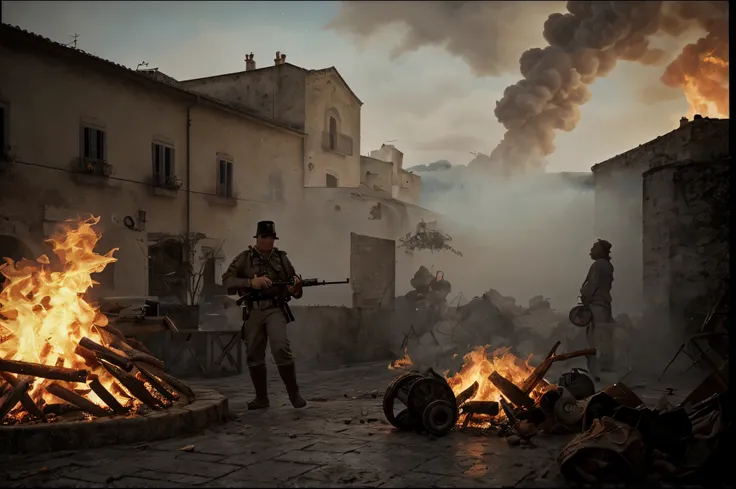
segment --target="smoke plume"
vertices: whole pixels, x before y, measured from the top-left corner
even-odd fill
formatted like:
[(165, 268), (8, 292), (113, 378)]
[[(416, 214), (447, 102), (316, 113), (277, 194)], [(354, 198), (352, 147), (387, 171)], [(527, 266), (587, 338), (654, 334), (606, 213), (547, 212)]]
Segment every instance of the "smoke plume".
[[(694, 109), (705, 113), (709, 102), (714, 103), (719, 114), (728, 114), (728, 2), (692, 2), (620, 1), (601, 2), (569, 1), (566, 13), (552, 13), (543, 24), (543, 36), (549, 46), (529, 49), (520, 55), (519, 64), (522, 80), (506, 88), (493, 113), (507, 132), (484, 165), (504, 174), (533, 173), (545, 170), (545, 157), (553, 152), (556, 130), (573, 131), (580, 119), (580, 107), (590, 99), (589, 85), (612, 71), (620, 60), (652, 65), (671, 59), (671, 54), (649, 45), (655, 35), (679, 36), (695, 27), (705, 31), (706, 35), (696, 43), (687, 46), (667, 68), (661, 80), (668, 86), (682, 88)], [(364, 1), (346, 4), (331, 26), (369, 36), (379, 25), (402, 21), (409, 27), (409, 34), (397, 49), (401, 52), (427, 45), (444, 43), (448, 52), (466, 60), (477, 75), (497, 75), (503, 58), (499, 53), (515, 40), (515, 25), (490, 19), (499, 12), (509, 13), (524, 7), (522, 2), (510, 4), (453, 1), (416, 4), (399, 2), (369, 9)], [(504, 44), (488, 42), (499, 37), (501, 33)]]

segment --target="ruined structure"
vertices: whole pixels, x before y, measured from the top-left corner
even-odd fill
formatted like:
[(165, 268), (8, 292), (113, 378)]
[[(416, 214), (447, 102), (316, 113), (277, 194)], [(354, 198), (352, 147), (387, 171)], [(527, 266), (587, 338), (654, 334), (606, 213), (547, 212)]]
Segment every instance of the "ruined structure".
[[(705, 163), (682, 162), (653, 168), (643, 173), (643, 269), (644, 301), (652, 317), (662, 318), (671, 325), (672, 331), (677, 336), (697, 333), (697, 321), (710, 312), (719, 295), (724, 292), (724, 279), (729, 276), (730, 258), (729, 232), (730, 212), (730, 196), (729, 159)], [(688, 318), (695, 318), (694, 324), (687, 324)]]
[(609, 240), (613, 245), (612, 255), (615, 266), (614, 299), (614, 310), (635, 314), (644, 313), (643, 292), (643, 230), (642, 223), (645, 218), (642, 209), (642, 174), (647, 170), (679, 162), (709, 162), (729, 157), (728, 120), (703, 118), (697, 114), (692, 122), (683, 117), (678, 129), (592, 167), (595, 180), (595, 230), (597, 237)]

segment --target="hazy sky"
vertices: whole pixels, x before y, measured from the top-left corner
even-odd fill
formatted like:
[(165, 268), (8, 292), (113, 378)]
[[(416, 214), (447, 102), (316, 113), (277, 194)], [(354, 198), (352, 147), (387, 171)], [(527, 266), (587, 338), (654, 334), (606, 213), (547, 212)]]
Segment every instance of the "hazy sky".
[[(244, 55), (253, 51), (258, 66), (272, 65), (276, 50), (286, 54), (288, 62), (310, 69), (335, 66), (363, 102), (361, 153), (366, 154), (389, 140), (405, 153), (405, 167), (445, 159), (463, 165), (472, 159), (471, 151), (490, 152), (502, 137), (503, 129), (492, 113), (506, 86), (517, 81), (520, 75), (512, 73), (494, 77), (476, 77), (464, 61), (449, 54), (442, 47), (422, 48), (395, 57), (390, 54), (403, 35), (402, 25), (395, 25), (360, 43), (350, 35), (325, 27), (340, 12), (340, 2), (144, 2), (20, 2), (4, 1), (3, 21), (63, 43), (72, 41), (71, 34), (79, 33), (78, 48), (133, 68), (143, 61), (180, 80), (244, 70)], [(590, 166), (672, 130), (688, 108), (684, 96), (663, 90), (663, 101), (655, 105), (642, 105), (637, 99), (643, 90), (660, 90), (661, 67), (647, 67), (621, 62), (612, 75), (592, 85), (593, 99), (582, 107), (582, 119), (575, 132), (558, 134), (556, 152), (549, 157), (548, 171), (587, 171)], [(514, 59), (526, 48), (545, 45), (541, 36), (542, 23), (547, 14), (560, 9), (561, 2), (548, 2), (549, 11), (519, 19), (515, 28), (526, 35), (507, 45)]]

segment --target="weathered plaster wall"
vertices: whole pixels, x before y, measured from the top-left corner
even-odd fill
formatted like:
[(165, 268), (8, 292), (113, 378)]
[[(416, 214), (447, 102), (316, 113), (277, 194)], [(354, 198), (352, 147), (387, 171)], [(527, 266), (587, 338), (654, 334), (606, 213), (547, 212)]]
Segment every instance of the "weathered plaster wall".
[(393, 183), (393, 163), (365, 156), (361, 156), (360, 160), (361, 168), (361, 183), (375, 190), (382, 190), (390, 194)]
[(400, 170), (398, 173), (398, 189), (396, 198), (404, 202), (415, 205), (419, 204), (421, 188), (421, 178), (420, 176), (405, 170)]
[[(668, 318), (673, 334), (684, 335), (685, 320), (695, 314), (704, 314), (710, 311), (721, 290), (723, 279), (729, 275), (730, 256), (729, 235), (730, 225), (730, 198), (729, 159), (710, 163), (686, 163), (662, 166), (645, 172), (643, 183), (644, 291), (648, 314)], [(691, 335), (697, 331), (686, 331)]]
[(680, 161), (702, 162), (724, 157), (729, 154), (728, 137), (728, 120), (700, 118), (683, 124), (677, 129), (656, 139), (592, 167), (595, 180), (595, 228), (597, 236), (609, 240), (613, 245), (612, 253), (615, 270), (615, 279), (613, 287), (614, 307), (617, 311), (638, 314), (642, 312), (643, 299), (642, 228), (642, 173), (649, 169)]
[[(310, 72), (306, 80), (306, 120), (305, 131), (309, 135), (307, 143), (307, 157), (304, 183), (305, 187), (325, 187), (327, 173), (337, 177), (338, 187), (357, 188), (361, 181), (360, 158), (360, 122), (361, 106), (344, 85), (334, 70), (329, 69)], [(337, 131), (343, 136), (339, 137), (342, 142), (337, 144), (343, 149), (339, 152), (331, 150), (327, 147), (330, 116), (337, 120)], [(349, 144), (346, 138), (352, 140)]]
[[(119, 79), (48, 56), (30, 56), (28, 52), (0, 47), (0, 97), (10, 105), (10, 142), (17, 157), (11, 171), (0, 179), (0, 216), (25, 234), (24, 240), (38, 251), (49, 252), (42, 243), (56, 223), (68, 218), (93, 214), (102, 218), (98, 227), (103, 233), (100, 249), (119, 247), (113, 283), (108, 282), (98, 288), (122, 295), (143, 293), (146, 289), (146, 234), (125, 229), (120, 221), (125, 215), (136, 216), (139, 209), (147, 212), (147, 228), (176, 233), (183, 229), (185, 213), (183, 199), (173, 200), (152, 195), (151, 182), (151, 143), (156, 138), (165, 138), (174, 145), (177, 174), (183, 176), (186, 121), (186, 103), (153, 90), (147, 90)], [(114, 167), (114, 179), (77, 179), (72, 171), (80, 153), (80, 125), (83, 121), (104, 128), (107, 135), (107, 162)]]
[(251, 71), (216, 76), (179, 82), (176, 86), (249, 108), (260, 116), (285, 123), (300, 130), (305, 130), (305, 83), (306, 71), (290, 64), (282, 64)]
[[(11, 106), (10, 126), (11, 142), (18, 159), (0, 181), (0, 234), (15, 235), (37, 255), (49, 251), (42, 242), (61, 220), (93, 214), (102, 218), (97, 228), (104, 234), (97, 249), (105, 251), (116, 246), (118, 262), (107, 269), (97, 294), (140, 295), (148, 294), (148, 234), (178, 235), (186, 230), (186, 142), (187, 108), (192, 101), (131, 82), (73, 61), (0, 48), (0, 98)], [(303, 142), (302, 136), (245, 119), (203, 104), (191, 110), (191, 230), (214, 238), (214, 247), (223, 240), (223, 262), (233, 257), (251, 243), (257, 220), (270, 219), (286, 222), (302, 200)], [(80, 123), (89, 122), (106, 130), (107, 146), (106, 160), (116, 171), (110, 178), (81, 178), (72, 171), (80, 153)], [(181, 191), (162, 194), (152, 189), (151, 142), (162, 139), (174, 147), (175, 174), (183, 183)], [(235, 165), (233, 177), (238, 199), (224, 200), (216, 196), (217, 153), (229, 154)], [(146, 224), (135, 222), (139, 230), (126, 229), (121, 222), (126, 215), (137, 218), (139, 209), (146, 212)], [(54, 90), (48, 89), (48, 80), (54, 80)], [(288, 239), (288, 228), (280, 234)]]

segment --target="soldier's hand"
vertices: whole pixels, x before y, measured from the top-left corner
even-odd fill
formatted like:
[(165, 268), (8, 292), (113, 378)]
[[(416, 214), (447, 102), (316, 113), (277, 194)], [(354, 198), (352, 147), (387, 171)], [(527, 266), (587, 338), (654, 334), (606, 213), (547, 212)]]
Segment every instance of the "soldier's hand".
[(301, 295), (302, 291), (302, 283), (300, 277), (296, 276), (295, 275), (292, 279), (293, 285), (288, 287), (287, 288), (288, 292), (293, 296), (297, 297)]
[(262, 289), (270, 287), (272, 285), (272, 281), (266, 276), (256, 277), (251, 280), (251, 287), (255, 289)]

